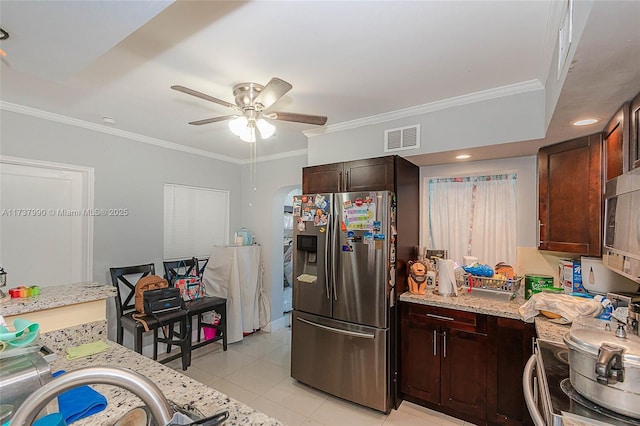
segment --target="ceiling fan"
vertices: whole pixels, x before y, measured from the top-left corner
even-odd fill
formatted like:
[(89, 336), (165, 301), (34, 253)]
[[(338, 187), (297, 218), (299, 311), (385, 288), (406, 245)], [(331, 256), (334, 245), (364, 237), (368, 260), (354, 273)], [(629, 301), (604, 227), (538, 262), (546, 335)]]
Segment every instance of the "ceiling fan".
[(235, 111), (235, 113), (228, 115), (189, 122), (192, 125), (203, 125), (228, 120), (231, 131), (246, 142), (256, 142), (256, 128), (262, 139), (268, 139), (275, 131), (275, 127), (265, 119), (277, 120), (317, 125), (324, 125), (328, 117), (295, 113), (268, 111), (271, 106), (283, 96), (292, 89), (292, 85), (284, 80), (274, 77), (265, 86), (255, 83), (244, 83), (236, 84), (233, 88), (233, 94), (235, 98), (235, 104), (216, 98), (180, 85), (171, 86), (172, 89), (227, 107)]

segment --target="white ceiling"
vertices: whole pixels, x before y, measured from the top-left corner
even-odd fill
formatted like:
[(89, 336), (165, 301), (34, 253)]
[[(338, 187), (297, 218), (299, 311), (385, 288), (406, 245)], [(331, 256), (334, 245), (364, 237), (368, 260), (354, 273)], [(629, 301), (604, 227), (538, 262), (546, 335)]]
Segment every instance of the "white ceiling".
[[(274, 75), (291, 83), (294, 89), (275, 104), (273, 110), (329, 116), (328, 129), (342, 123), (533, 80), (545, 85), (556, 42), (558, 1), (263, 1), (243, 2), (211, 1), (0, 1), (0, 26), (11, 34), (0, 46), (8, 55), (2, 58), (0, 96), (4, 109), (58, 119), (156, 143), (179, 144), (198, 152), (232, 161), (244, 162), (250, 157), (250, 146), (231, 134), (224, 121), (199, 127), (186, 124), (190, 121), (230, 114), (230, 109), (169, 89), (177, 83), (233, 103), (232, 85), (246, 80), (266, 84)], [(515, 143), (502, 146), (514, 155), (533, 155), (539, 146), (598, 131), (624, 101), (640, 90), (640, 1), (595, 1), (545, 139), (529, 143)], [(269, 156), (306, 149), (308, 124), (276, 122), (276, 136), (260, 145), (260, 155)], [(597, 126), (585, 129), (570, 128), (568, 122), (590, 114), (603, 120)], [(476, 159), (493, 155), (491, 150), (476, 149)], [(116, 125), (104, 125), (103, 116), (113, 117)], [(438, 155), (423, 163), (439, 162)]]

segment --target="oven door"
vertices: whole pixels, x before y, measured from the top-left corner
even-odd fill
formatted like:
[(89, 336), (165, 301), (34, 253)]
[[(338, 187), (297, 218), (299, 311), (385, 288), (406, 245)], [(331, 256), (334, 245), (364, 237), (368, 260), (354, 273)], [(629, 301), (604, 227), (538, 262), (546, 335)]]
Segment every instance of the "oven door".
[(544, 420), (547, 418), (545, 411), (549, 412), (547, 407), (547, 410), (540, 392), (540, 381), (537, 355), (533, 353), (526, 364), (523, 375), (523, 391), (526, 404), (531, 417), (535, 426), (545, 426), (551, 424)]

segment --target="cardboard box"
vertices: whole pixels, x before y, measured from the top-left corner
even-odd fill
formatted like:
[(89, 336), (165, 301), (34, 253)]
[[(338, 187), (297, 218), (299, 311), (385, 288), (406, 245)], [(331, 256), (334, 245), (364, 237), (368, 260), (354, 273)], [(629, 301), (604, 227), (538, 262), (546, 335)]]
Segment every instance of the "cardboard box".
[(573, 259), (560, 259), (559, 262), (559, 279), (560, 287), (565, 291), (563, 292), (570, 295), (573, 291), (573, 279), (574, 275), (573, 268)]

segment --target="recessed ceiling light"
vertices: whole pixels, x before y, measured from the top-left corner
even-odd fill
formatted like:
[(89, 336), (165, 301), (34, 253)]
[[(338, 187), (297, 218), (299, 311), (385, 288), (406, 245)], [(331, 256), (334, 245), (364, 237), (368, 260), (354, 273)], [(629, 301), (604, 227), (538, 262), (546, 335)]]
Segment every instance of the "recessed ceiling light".
[(455, 157), (457, 159), (467, 159), (471, 157), (471, 155), (467, 154), (462, 154)]
[(593, 118), (589, 118), (591, 119), (585, 119), (576, 121), (572, 123), (575, 126), (584, 126), (593, 124), (598, 122), (598, 120)]

